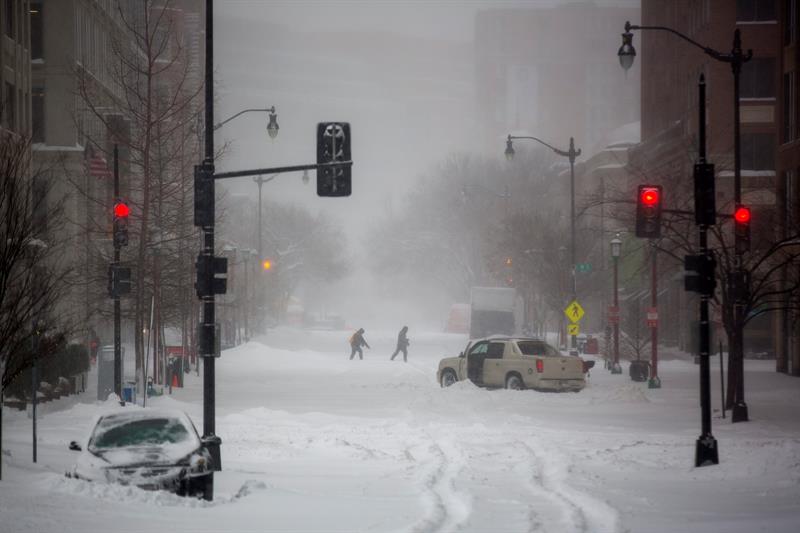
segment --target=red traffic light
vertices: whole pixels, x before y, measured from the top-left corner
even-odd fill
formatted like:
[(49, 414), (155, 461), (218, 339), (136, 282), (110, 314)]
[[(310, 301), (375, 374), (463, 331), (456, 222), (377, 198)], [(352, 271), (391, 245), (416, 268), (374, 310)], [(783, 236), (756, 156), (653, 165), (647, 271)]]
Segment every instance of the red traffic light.
[(744, 206), (739, 206), (736, 210), (734, 216), (736, 222), (744, 224), (749, 223), (751, 219), (751, 213), (749, 208)]
[(130, 213), (130, 209), (128, 205), (122, 202), (119, 202), (114, 205), (114, 216), (118, 218), (124, 218), (128, 217)]
[(640, 195), (640, 201), (646, 206), (654, 206), (658, 204), (660, 199), (659, 192), (658, 188), (642, 188)]

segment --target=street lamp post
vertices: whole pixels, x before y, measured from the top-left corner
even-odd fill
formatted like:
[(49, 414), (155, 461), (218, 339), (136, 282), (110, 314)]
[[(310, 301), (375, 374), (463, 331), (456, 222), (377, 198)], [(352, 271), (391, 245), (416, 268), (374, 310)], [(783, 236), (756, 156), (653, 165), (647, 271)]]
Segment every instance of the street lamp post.
[[(632, 25), (626, 22), (621, 45), (618, 51), (619, 64), (627, 71), (633, 64), (636, 55), (631, 30), (659, 30), (671, 33), (700, 49), (707, 55), (718, 61), (731, 64), (734, 86), (734, 198), (735, 208), (741, 204), (741, 158), (740, 135), (740, 75), (742, 65), (752, 58), (752, 50), (742, 51), (740, 31), (737, 27), (734, 31), (732, 50), (728, 53), (723, 53), (701, 44), (674, 29), (663, 26), (646, 26)], [(735, 294), (734, 299), (734, 335), (739, 353), (735, 358), (737, 377), (735, 401), (732, 412), (732, 422), (748, 421), (748, 409), (744, 400), (743, 369), (743, 356), (742, 352), (743, 338), (743, 307), (740, 294)], [(742, 256), (744, 251), (737, 241), (738, 236), (734, 234), (735, 263), (736, 269), (742, 279)]]
[(614, 345), (613, 352), (613, 362), (610, 368), (612, 374), (621, 374), (621, 368), (619, 364), (619, 313), (618, 290), (618, 262), (620, 255), (622, 242), (618, 234), (610, 241), (611, 253), (613, 260), (613, 305), (614, 313), (608, 315), (613, 318), (613, 341)]
[[(527, 139), (536, 141), (550, 149), (558, 155), (568, 158), (570, 165), (570, 206), (571, 240), (571, 265), (572, 287), (572, 298), (574, 302), (577, 298), (576, 285), (576, 250), (575, 227), (575, 193), (574, 164), (575, 160), (581, 153), (581, 149), (576, 149), (574, 143), (574, 138), (570, 136), (569, 150), (561, 150), (533, 136), (513, 136), (509, 134), (507, 138), (507, 144), (505, 152), (505, 156), (509, 160), (513, 159), (515, 152), (513, 148), (513, 140), (518, 139)], [(577, 350), (577, 335), (571, 335), (571, 351)]]

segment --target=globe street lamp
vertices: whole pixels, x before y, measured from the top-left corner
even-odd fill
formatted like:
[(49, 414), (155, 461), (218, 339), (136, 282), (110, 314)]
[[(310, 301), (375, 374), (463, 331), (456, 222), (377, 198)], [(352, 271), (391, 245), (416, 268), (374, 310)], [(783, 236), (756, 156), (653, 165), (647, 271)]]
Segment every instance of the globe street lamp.
[(621, 368), (619, 364), (619, 313), (618, 290), (618, 262), (620, 255), (622, 242), (618, 234), (610, 241), (611, 251), (611, 255), (613, 259), (613, 306), (609, 313), (609, 319), (613, 324), (613, 339), (614, 345), (613, 354), (613, 362), (610, 367), (611, 374), (621, 374)]
[[(570, 137), (569, 150), (561, 150), (533, 136), (513, 136), (508, 134), (505, 155), (509, 161), (513, 159), (515, 153), (512, 140), (517, 139), (526, 139), (533, 140), (545, 146), (558, 155), (568, 158), (570, 165), (570, 212), (571, 234), (571, 255), (572, 299), (574, 302), (577, 298), (576, 289), (576, 253), (575, 248), (576, 244), (575, 233), (575, 200), (574, 165), (575, 160), (581, 153), (581, 149), (576, 149), (574, 143), (574, 138)], [(571, 351), (577, 351), (577, 335), (571, 335)]]
[[(734, 86), (734, 203), (738, 207), (741, 203), (741, 157), (740, 134), (740, 75), (742, 65), (752, 58), (752, 50), (742, 51), (740, 31), (737, 27), (734, 31), (732, 48), (729, 53), (723, 53), (701, 44), (674, 29), (663, 26), (645, 26), (631, 25), (629, 21), (624, 26), (625, 31), (622, 35), (622, 45), (617, 52), (621, 66), (627, 71), (632, 65), (636, 54), (633, 44), (633, 36), (630, 30), (657, 30), (669, 32), (700, 49), (707, 55), (718, 61), (731, 64)], [(740, 294), (734, 296), (734, 321), (733, 336), (737, 343), (736, 372), (738, 373), (736, 387), (735, 402), (732, 412), (732, 422), (748, 421), (748, 409), (744, 399), (743, 347), (743, 306), (740, 300)], [(740, 236), (734, 233), (736, 271), (743, 276), (742, 256), (747, 247), (740, 240)]]

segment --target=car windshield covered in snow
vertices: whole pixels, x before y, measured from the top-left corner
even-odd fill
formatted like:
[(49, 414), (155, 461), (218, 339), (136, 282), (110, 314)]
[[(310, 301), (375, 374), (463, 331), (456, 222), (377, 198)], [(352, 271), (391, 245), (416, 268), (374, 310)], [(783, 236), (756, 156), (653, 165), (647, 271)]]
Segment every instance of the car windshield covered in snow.
[(169, 443), (180, 443), (188, 440), (192, 437), (182, 421), (176, 418), (161, 417), (157, 418), (132, 418), (125, 416), (111, 416), (103, 418), (97, 426), (89, 444), (89, 448), (102, 449), (148, 445), (159, 445)]
[(554, 348), (543, 341), (531, 340), (521, 340), (516, 342), (523, 355), (554, 356), (560, 356), (561, 354)]

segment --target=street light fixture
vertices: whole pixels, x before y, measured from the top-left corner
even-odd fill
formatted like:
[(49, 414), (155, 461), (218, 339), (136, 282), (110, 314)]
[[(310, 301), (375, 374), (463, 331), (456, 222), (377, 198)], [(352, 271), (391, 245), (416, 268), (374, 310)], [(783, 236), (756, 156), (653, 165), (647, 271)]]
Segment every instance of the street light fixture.
[(622, 34), (622, 44), (618, 51), (618, 56), (621, 67), (627, 72), (632, 67), (636, 54), (633, 44), (633, 35), (629, 30), (628, 22), (626, 24), (626, 32)]
[[(513, 146), (512, 140), (517, 139), (524, 139), (533, 140), (545, 146), (558, 155), (568, 158), (570, 165), (570, 199), (571, 213), (570, 217), (571, 225), (571, 248), (572, 298), (574, 302), (577, 299), (576, 288), (576, 253), (575, 248), (576, 244), (575, 233), (575, 191), (574, 164), (575, 160), (581, 153), (581, 149), (576, 149), (574, 143), (574, 138), (570, 137), (569, 150), (561, 150), (533, 136), (512, 136), (510, 133), (507, 137), (507, 143), (505, 155), (508, 160), (512, 160), (515, 153)], [(577, 335), (571, 335), (571, 350), (577, 350)]]
[[(644, 26), (632, 25), (627, 21), (624, 28), (623, 44), (617, 53), (622, 67), (627, 70), (633, 63), (636, 51), (633, 47), (631, 30), (657, 30), (669, 32), (700, 49), (707, 55), (718, 61), (730, 64), (733, 76), (734, 88), (734, 205), (741, 206), (741, 157), (740, 134), (740, 75), (742, 65), (752, 58), (752, 50), (743, 51), (741, 45), (741, 37), (739, 28), (734, 29), (732, 48), (729, 53), (723, 53), (701, 44), (680, 32), (666, 26)], [(734, 304), (734, 336), (738, 341), (736, 363), (737, 378), (735, 401), (732, 412), (732, 422), (748, 421), (748, 409), (744, 400), (743, 343), (743, 305), (737, 300)], [(743, 275), (742, 256), (745, 250), (740, 241), (741, 237), (734, 234), (736, 271)]]

